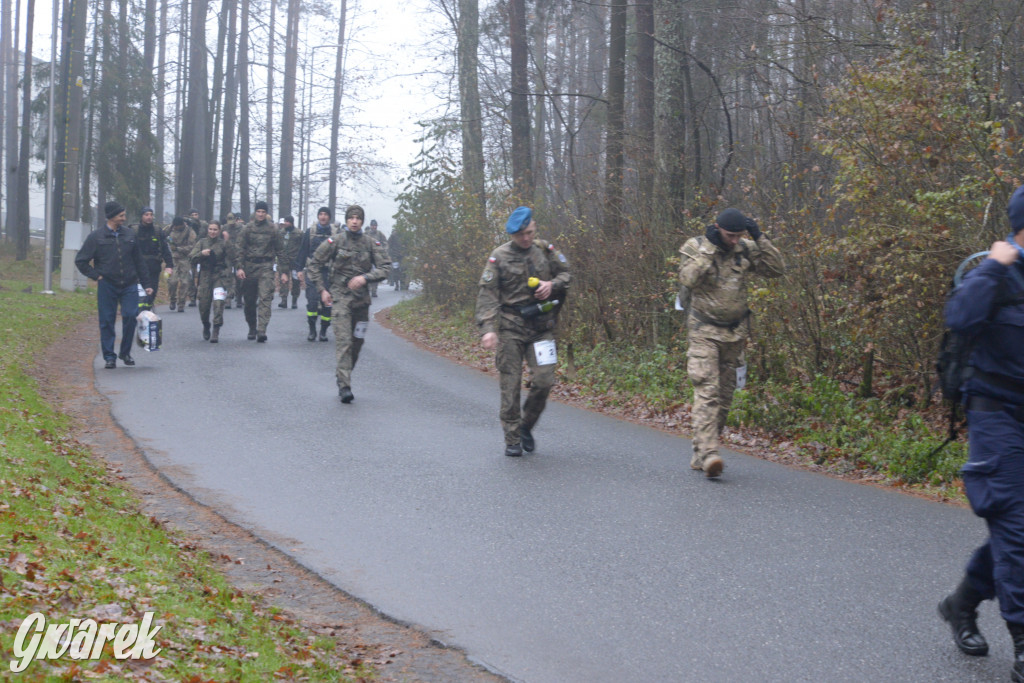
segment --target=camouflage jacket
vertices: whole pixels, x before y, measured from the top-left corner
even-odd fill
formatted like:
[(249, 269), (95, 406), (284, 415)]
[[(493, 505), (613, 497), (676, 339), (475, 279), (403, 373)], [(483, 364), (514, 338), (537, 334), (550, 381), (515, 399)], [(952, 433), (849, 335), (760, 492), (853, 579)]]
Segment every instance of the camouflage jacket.
[(778, 277), (784, 273), (785, 264), (780, 251), (763, 235), (756, 241), (744, 238), (731, 250), (722, 249), (703, 236), (689, 239), (680, 249), (679, 283), (692, 291), (687, 322), (689, 331), (724, 342), (741, 341), (749, 334), (747, 294), (747, 279), (751, 272), (767, 277)]
[(504, 330), (520, 332), (529, 334), (541, 329), (548, 330), (554, 328), (557, 310), (527, 322), (517, 312), (519, 307), (538, 302), (528, 284), (529, 277), (536, 277), (543, 281), (552, 281), (553, 285), (550, 299), (564, 302), (571, 279), (566, 258), (554, 245), (536, 238), (530, 248), (524, 251), (511, 240), (492, 251), (482, 274), (476, 307), (476, 320), (482, 334)]
[[(212, 277), (212, 286), (227, 287), (231, 273), (228, 257), (227, 244), (222, 237), (212, 238), (207, 236), (197, 241), (190, 253), (190, 262), (199, 267), (199, 278), (201, 286)], [(212, 252), (207, 256), (200, 253), (207, 248)]]
[[(348, 287), (349, 280), (361, 274), (369, 282), (386, 280), (390, 269), (390, 262), (387, 252), (379, 241), (373, 240), (363, 233), (355, 234), (344, 228), (340, 233), (328, 238), (316, 249), (307, 267), (308, 277), (307, 287), (312, 285), (320, 292), (329, 290), (337, 305), (340, 300), (347, 298), (349, 305), (370, 305), (371, 297), (368, 286), (353, 291)], [(324, 282), (325, 268), (328, 282)]]
[(166, 233), (166, 240), (176, 265), (187, 266), (192, 248), (195, 244), (197, 240), (196, 235), (192, 229), (187, 224), (169, 228)]
[(302, 232), (293, 227), (291, 230), (280, 230), (281, 236), (282, 248), (279, 260), (279, 264), (278, 272), (290, 274), (292, 270), (295, 270), (293, 263), (299, 251), (304, 236)]
[(236, 237), (231, 237), (235, 242), (235, 257), (234, 261), (237, 267), (247, 270), (252, 269), (261, 270), (265, 267), (270, 268), (279, 260), (282, 254), (282, 246), (281, 233), (277, 226), (268, 219), (258, 222), (253, 220), (244, 226)]

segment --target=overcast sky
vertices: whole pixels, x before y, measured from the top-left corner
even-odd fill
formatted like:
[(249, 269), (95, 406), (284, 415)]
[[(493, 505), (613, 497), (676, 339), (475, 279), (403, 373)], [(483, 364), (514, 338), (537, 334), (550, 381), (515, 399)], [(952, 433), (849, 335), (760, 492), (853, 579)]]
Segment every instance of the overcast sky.
[[(401, 189), (399, 182), (420, 148), (414, 141), (420, 131), (415, 122), (437, 114), (444, 103), (435, 93), (447, 94), (447, 84), (429, 72), (444, 67), (429, 54), (436, 45), (434, 38), (435, 26), (444, 25), (444, 19), (431, 10), (427, 0), (349, 0), (349, 20), (355, 31), (350, 44), (349, 65), (359, 60), (373, 68), (375, 75), (371, 87), (360, 87), (357, 122), (377, 126), (380, 142), (373, 151), (374, 157), (391, 163), (395, 170), (380, 177), (381, 192), (367, 185), (339, 188), (339, 204), (352, 200), (362, 203), (367, 213), (367, 221), (375, 217), (385, 232), (390, 232), (397, 206), (393, 198)], [(33, 39), (33, 56), (49, 62), (51, 56), (52, 0), (36, 0)], [(333, 60), (325, 56), (314, 59), (318, 73), (333, 70)], [(33, 215), (42, 218), (42, 191), (33, 192)], [(337, 36), (325, 30), (323, 36), (309, 38), (319, 44), (334, 44)], [(23, 22), (26, 3), (22, 0)]]

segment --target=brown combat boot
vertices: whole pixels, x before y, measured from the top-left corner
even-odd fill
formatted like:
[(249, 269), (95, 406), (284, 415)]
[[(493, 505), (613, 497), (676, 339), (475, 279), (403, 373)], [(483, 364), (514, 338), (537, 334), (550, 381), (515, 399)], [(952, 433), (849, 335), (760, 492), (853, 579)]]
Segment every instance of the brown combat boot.
[(724, 468), (724, 461), (716, 454), (705, 459), (703, 463), (703, 470), (707, 478), (716, 478), (720, 476)]

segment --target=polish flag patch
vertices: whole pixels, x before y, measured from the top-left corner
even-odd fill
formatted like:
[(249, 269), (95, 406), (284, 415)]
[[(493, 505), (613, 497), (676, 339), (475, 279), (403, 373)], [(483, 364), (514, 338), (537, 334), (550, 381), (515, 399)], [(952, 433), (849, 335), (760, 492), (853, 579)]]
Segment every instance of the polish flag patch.
[(489, 257), (488, 261), (491, 263), (496, 263), (496, 258), (492, 256), (493, 257)]

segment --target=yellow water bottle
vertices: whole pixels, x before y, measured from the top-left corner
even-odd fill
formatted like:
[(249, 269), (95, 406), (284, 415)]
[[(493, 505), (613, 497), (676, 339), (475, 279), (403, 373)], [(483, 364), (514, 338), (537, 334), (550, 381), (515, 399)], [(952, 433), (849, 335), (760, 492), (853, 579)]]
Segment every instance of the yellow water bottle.
[(528, 277), (528, 287), (531, 289), (535, 289), (539, 286), (540, 282), (539, 278), (535, 277)]

